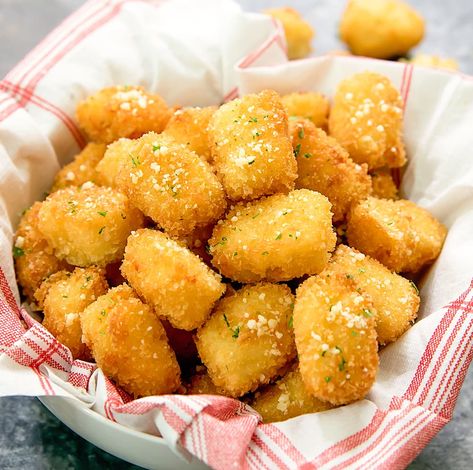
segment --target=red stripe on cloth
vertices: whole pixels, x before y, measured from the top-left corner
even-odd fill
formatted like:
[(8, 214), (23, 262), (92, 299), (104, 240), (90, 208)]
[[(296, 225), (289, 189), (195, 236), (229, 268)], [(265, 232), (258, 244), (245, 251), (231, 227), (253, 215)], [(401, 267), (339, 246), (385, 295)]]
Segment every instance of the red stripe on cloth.
[[(45, 60), (51, 53), (56, 48), (62, 44), (67, 38), (83, 24), (91, 18), (98, 14), (101, 10), (105, 8), (109, 2), (108, 0), (90, 0), (64, 20), (61, 24), (50, 33), (21, 61), (10, 71), (6, 78), (15, 80), (16, 83), (20, 83), (25, 80), (28, 75), (34, 72), (35, 68), (41, 65), (41, 62)], [(16, 74), (21, 74), (18, 80), (14, 78)], [(80, 17), (86, 14), (88, 15), (83, 18)]]
[(417, 456), (428, 443), (442, 428), (448, 421), (436, 415), (435, 418), (426, 423), (420, 428), (414, 436), (410, 436), (409, 440), (407, 441), (393, 452), (382, 464), (380, 468), (387, 469), (405, 469), (411, 461)]
[[(357, 462), (367, 455), (375, 448), (379, 448), (385, 438), (385, 433), (381, 432), (376, 438), (372, 440), (370, 444), (359, 452), (331, 468), (333, 470), (341, 470)], [(404, 410), (394, 409), (390, 409), (380, 425), (383, 431), (388, 429), (406, 418), (411, 412), (414, 406), (407, 406)], [(378, 429), (372, 429), (371, 434), (362, 442), (364, 443), (370, 439)], [(417, 414), (408, 420), (410, 422), (418, 418), (419, 414)]]
[(324, 451), (312, 461), (316, 467), (320, 467), (324, 465), (345, 453), (346, 453), (354, 449), (366, 441), (381, 424), (387, 415), (387, 412), (377, 409), (370, 423), (359, 431), (343, 440), (340, 441)]
[[(447, 366), (444, 372), (432, 398), (428, 399), (430, 404), (429, 408), (436, 411), (438, 408), (438, 403), (441, 401), (448, 389), (454, 379), (455, 374), (462, 361), (461, 355), (459, 358), (460, 351), (465, 349), (468, 347), (466, 339), (470, 334), (467, 328), (461, 338), (459, 343), (452, 354), (450, 355)], [(467, 318), (466, 314), (462, 314), (461, 317), (456, 316), (458, 331), (463, 327), (466, 322)], [(432, 380), (436, 380), (434, 376)]]
[[(45, 99), (37, 95), (31, 94), (28, 99), (28, 101), (42, 109), (51, 113), (57, 117), (68, 129), (74, 138), (79, 147), (83, 148), (87, 142), (71, 117), (70, 117), (59, 108)], [(0, 89), (4, 89), (10, 91), (17, 90), (13, 92), (22, 97), (26, 97), (26, 90), (23, 89), (5, 80), (0, 83)]]
[(273, 442), (275, 442), (283, 452), (287, 454), (298, 466), (305, 462), (306, 459), (304, 457), (295, 446), (279, 428), (273, 425), (263, 425), (258, 428), (262, 433), (271, 438)]
[(405, 111), (407, 104), (407, 102), (409, 95), (411, 83), (414, 70), (414, 66), (409, 64), (407, 66), (408, 69), (406, 83), (404, 88), (403, 101), (403, 110)]
[(8, 305), (15, 314), (20, 318), (20, 309), (18, 305), (2, 268), (0, 268), (0, 289), (3, 296)]
[[(24, 90), (18, 102), (5, 110), (0, 115), (0, 121), (6, 119), (13, 112), (20, 107), (24, 107), (31, 99), (37, 85), (47, 73), (54, 66), (69, 52), (81, 42), (81, 41), (115, 17), (121, 9), (122, 3), (117, 3), (107, 14), (87, 27), (83, 24), (84, 29), (81, 29), (78, 35), (72, 41), (65, 43), (65, 46), (53, 56), (48, 56), (49, 62), (46, 63), (23, 89)], [(123, 2), (132, 0), (122, 0)]]
[(92, 374), (96, 369), (96, 365), (94, 364), (79, 360), (75, 360), (72, 365), (71, 370), (67, 382), (76, 387), (88, 390), (89, 382), (90, 378)]
[[(262, 469), (267, 470), (269, 470), (269, 468), (265, 463), (261, 457), (252, 446), (248, 446), (246, 456), (247, 458), (249, 453), (251, 456), (251, 458), (254, 462), (254, 467), (260, 470)], [(280, 467), (273, 467), (280, 469), (278, 470), (287, 469), (287, 465), (284, 465)], [(252, 444), (256, 446), (257, 444), (252, 440)]]
[[(434, 366), (429, 374), (428, 378), (419, 397), (416, 402), (422, 405), (426, 405), (430, 409), (431, 403), (426, 403), (426, 398), (438, 373), (439, 370), (443, 364), (448, 353), (451, 348), (453, 342), (457, 335), (459, 331), (462, 323), (457, 321), (454, 326), (452, 331), (446, 341), (439, 356), (436, 361)], [(451, 322), (456, 320), (454, 313), (450, 312), (448, 314), (451, 318)]]
[(39, 323), (37, 321), (30, 330), (30, 333), (34, 334), (38, 339), (43, 341), (48, 344), (50, 343), (55, 345), (56, 348), (54, 352), (58, 357), (58, 359), (62, 360), (66, 365), (67, 363), (67, 368), (58, 365), (58, 369), (65, 371), (69, 371), (72, 360), (72, 355), (69, 349), (64, 345), (54, 338), (54, 336)]
[[(461, 341), (455, 352), (453, 358), (457, 357), (453, 371), (448, 375), (448, 379), (441, 395), (436, 404), (434, 401), (433, 411), (450, 420), (453, 412), (453, 406), (446, 406), (446, 401), (452, 397), (452, 392), (454, 395), (459, 393), (460, 389), (458, 385), (458, 376), (461, 375), (473, 350), (473, 345), (471, 339), (473, 336), (473, 323), (469, 322), (470, 327), (466, 329)], [(442, 380), (443, 381), (447, 375), (446, 373)], [(464, 323), (468, 323), (467, 319)]]
[[(288, 468), (286, 464), (274, 453), (272, 448), (268, 444), (264, 442), (258, 434), (258, 432), (261, 432), (261, 427), (259, 427), (253, 435), (251, 441), (255, 447), (259, 448), (263, 454), (273, 462), (273, 467), (279, 469)], [(256, 457), (258, 455), (256, 451), (253, 451)]]
[[(398, 430), (395, 436), (390, 439), (388, 439), (385, 434), (382, 438), (381, 445), (373, 447), (372, 452), (373, 455), (362, 463), (367, 468), (376, 468), (375, 465), (379, 465), (379, 462), (386, 458), (393, 449), (399, 448), (410, 439), (410, 434), (423, 427), (427, 422), (432, 421), (433, 413), (423, 410), (417, 415), (413, 417)], [(366, 454), (369, 455), (370, 451)]]
[(47, 395), (55, 395), (54, 391), (49, 381), (36, 367), (32, 367), (31, 370), (35, 373), (42, 388), (46, 396)]

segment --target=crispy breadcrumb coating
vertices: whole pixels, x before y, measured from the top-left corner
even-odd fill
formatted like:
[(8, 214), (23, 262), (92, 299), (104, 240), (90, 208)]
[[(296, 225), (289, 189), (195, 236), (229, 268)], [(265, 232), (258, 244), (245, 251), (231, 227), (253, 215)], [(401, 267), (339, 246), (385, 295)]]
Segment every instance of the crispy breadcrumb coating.
[(398, 189), (395, 183), (391, 174), (390, 170), (386, 169), (378, 169), (378, 170), (371, 172), (370, 175), (372, 179), (372, 185), (373, 187), (372, 196), (377, 198), (384, 199), (390, 199), (395, 200), (399, 199)]
[(173, 138), (177, 142), (186, 146), (189, 150), (193, 151), (208, 162), (210, 159), (210, 150), (208, 133), (207, 129), (210, 119), (217, 109), (215, 106), (201, 108), (195, 107), (184, 108), (176, 110), (167, 124), (164, 133)]
[(70, 264), (83, 267), (95, 264), (103, 266), (122, 257), (128, 235), (143, 224), (143, 216), (139, 211), (130, 205), (127, 197), (121, 193), (108, 187), (98, 187), (89, 182), (80, 187), (69, 187), (58, 191), (52, 194), (43, 202), (38, 215), (39, 222), (38, 227), (59, 258), (64, 259)]
[(382, 167), (402, 167), (406, 161), (404, 146), (402, 140), (403, 103), (398, 91), (387, 77), (373, 72), (363, 72), (354, 75), (344, 80), (338, 85), (329, 119), (329, 127), (330, 133), (349, 153), (351, 158), (358, 163), (367, 163), (370, 169)]
[(65, 166), (56, 174), (51, 191), (51, 193), (69, 186), (80, 186), (88, 181), (100, 184), (100, 178), (96, 171), (96, 167), (104, 155), (106, 148), (105, 144), (89, 143), (74, 159), (72, 162)]
[(13, 251), (17, 281), (21, 288), (23, 293), (29, 301), (33, 301), (33, 296), (36, 289), (40, 286), (41, 282), (55, 272), (66, 269), (70, 269), (68, 263), (56, 257), (51, 246), (50, 246), (38, 227), (39, 223), (38, 215), (42, 206), (42, 202), (35, 202), (32, 207), (25, 211), (20, 221), (14, 237)]
[(401, 0), (349, 0), (347, 7), (342, 16), (340, 24), (340, 36), (354, 54), (383, 59), (404, 55), (422, 40), (424, 33), (424, 19), (410, 6)]
[(288, 133), (288, 119), (279, 95), (270, 89), (256, 94), (251, 94), (222, 105), (214, 114), (209, 125), (209, 136), (213, 163), (227, 195), (233, 201), (257, 199), (262, 196), (280, 192), (286, 193), (293, 189), (297, 173), (297, 168)]
[(295, 117), (308, 119), (316, 126), (326, 130), (328, 125), (329, 105), (329, 101), (325, 96), (320, 93), (314, 92), (296, 92), (281, 96), (281, 100), (286, 110), (290, 120)]
[(418, 272), (425, 266), (432, 263), (439, 256), (448, 230), (426, 210), (407, 200), (399, 200), (395, 201), (370, 197), (352, 208), (348, 219), (347, 234), (349, 245), (376, 259), (388, 268), (396, 272)]
[(339, 222), (344, 220), (352, 204), (369, 196), (371, 192), (371, 179), (367, 172), (367, 164), (359, 165), (353, 162), (344, 148), (340, 146), (336, 140), (329, 136), (321, 129), (315, 127), (310, 121), (302, 119), (291, 121), (289, 126), (292, 142), (298, 165), (298, 178), (296, 182), (296, 187), (309, 189), (319, 192), (327, 197), (332, 204), (333, 222)]
[(442, 69), (453, 71), (458, 71), (459, 67), (458, 63), (455, 59), (446, 57), (442, 57), (435, 55), (431, 55), (419, 53), (411, 59), (406, 61), (412, 64), (427, 67), (433, 68)]
[(265, 279), (272, 281), (285, 281), (308, 274), (316, 274), (324, 269), (330, 256), (330, 252), (335, 248), (336, 238), (332, 228), (331, 204), (326, 197), (316, 192), (305, 189), (293, 191), (287, 195), (281, 194), (275, 195), (250, 203), (237, 205), (227, 214), (226, 219), (216, 225), (209, 243), (209, 249), (212, 256), (212, 263), (223, 275), (240, 282), (254, 282)]
[(207, 372), (198, 372), (191, 376), (189, 383), (186, 388), (186, 394), (189, 395), (201, 394), (212, 395), (225, 395), (224, 391), (216, 386), (212, 381), (210, 377)]
[(375, 381), (378, 364), (378, 346), (376, 338), (376, 312), (368, 295), (357, 292), (355, 283), (343, 275), (324, 272), (319, 275), (309, 278), (297, 289), (294, 313), (294, 328), (301, 375), (309, 393), (321, 400), (337, 405), (349, 403), (364, 398)]
[(94, 267), (77, 268), (71, 273), (63, 271), (54, 274), (44, 281), (40, 287), (35, 293), (35, 297), (44, 313), (43, 326), (63, 344), (69, 348), (74, 359), (90, 360), (90, 352), (82, 339), (82, 330), (80, 320), (80, 316), (84, 309), (99, 297), (107, 292), (108, 286), (103, 269)]
[(285, 285), (267, 284), (263, 283), (244, 287), (233, 295), (222, 299), (217, 305), (211, 317), (196, 333), (196, 343), (200, 358), (207, 368), (210, 378), (216, 386), (223, 389), (228, 396), (237, 397), (254, 390), (263, 384), (269, 383), (288, 362), (295, 357), (295, 348), (291, 320), (294, 298), (289, 288)]
[(192, 330), (203, 324), (210, 314), (214, 304), (224, 293), (225, 287), (219, 275), (214, 272), (189, 250), (168, 237), (160, 231), (148, 229), (142, 229), (135, 232), (129, 237), (121, 270), (124, 276), (139, 295), (155, 308), (157, 314), (168, 319), (174, 327), (185, 330)]
[(412, 282), (392, 272), (376, 260), (344, 245), (339, 245), (329, 263), (326, 272), (340, 273), (353, 281), (362, 294), (368, 294), (377, 313), (376, 329), (379, 343), (383, 345), (396, 340), (409, 329), (417, 316), (420, 304), (420, 299), (417, 288)]
[(159, 95), (147, 93), (142, 86), (116, 86), (103, 89), (78, 104), (77, 109), (77, 120), (87, 136), (92, 142), (110, 143), (122, 137), (137, 138), (150, 131), (161, 132), (169, 120), (171, 112), (163, 99)]
[(295, 370), (290, 371), (283, 377), (273, 384), (269, 385), (260, 392), (256, 392), (254, 400), (250, 404), (262, 417), (264, 423), (271, 423), (283, 421), (304, 414), (325, 411), (333, 408), (332, 404), (320, 400), (312, 396), (307, 390), (297, 367)]
[(127, 149), (127, 143), (120, 144), (128, 151), (120, 157), (119, 169), (116, 181), (117, 187), (127, 194), (133, 204), (171, 235), (182, 236), (190, 234), (195, 228), (211, 224), (220, 218), (226, 207), (225, 195), (222, 187), (209, 164), (196, 154), (167, 136), (149, 133), (133, 143), (133, 147)]
[(278, 8), (267, 9), (263, 12), (265, 13), (280, 21), (281, 21), (285, 34), (288, 48), (287, 52), (289, 60), (300, 59), (309, 55), (312, 49), (311, 42), (315, 34), (314, 30), (310, 24), (306, 22), (298, 11), (289, 7), (282, 7)]
[(136, 397), (173, 393), (180, 385), (180, 369), (173, 351), (169, 346), (165, 331), (155, 312), (138, 298), (130, 287), (124, 284), (110, 290), (87, 307), (81, 315), (81, 323), (86, 343), (91, 350), (97, 364), (107, 377), (111, 378), (126, 391)]

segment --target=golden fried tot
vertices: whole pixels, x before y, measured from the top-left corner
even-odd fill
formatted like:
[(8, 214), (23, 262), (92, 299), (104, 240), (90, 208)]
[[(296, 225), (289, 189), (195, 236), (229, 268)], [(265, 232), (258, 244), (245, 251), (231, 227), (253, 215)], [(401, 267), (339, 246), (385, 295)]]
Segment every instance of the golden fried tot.
[(197, 372), (191, 377), (188, 385), (186, 388), (186, 394), (189, 395), (201, 394), (212, 395), (225, 395), (224, 391), (216, 386), (212, 381), (210, 377), (207, 372)]
[(21, 287), (23, 293), (29, 301), (33, 301), (33, 297), (34, 293), (44, 279), (48, 278), (52, 274), (58, 271), (71, 268), (66, 262), (57, 258), (44, 236), (38, 228), (39, 222), (38, 215), (42, 206), (42, 202), (35, 202), (32, 207), (25, 211), (21, 219), (14, 237), (13, 255), (14, 257), (16, 274), (18, 283)]
[(314, 92), (296, 92), (281, 96), (281, 100), (286, 110), (290, 121), (294, 118), (304, 118), (313, 122), (315, 126), (325, 129), (327, 128), (329, 111), (329, 101), (324, 95)]
[(378, 343), (382, 345), (395, 341), (410, 328), (416, 317), (419, 309), (420, 299), (416, 286), (405, 278), (392, 272), (376, 260), (344, 245), (339, 245), (329, 263), (326, 272), (340, 273), (353, 281), (362, 294), (368, 294), (377, 313), (377, 320), (376, 327)]
[(295, 121), (291, 121), (289, 126), (292, 143), (298, 166), (298, 177), (296, 184), (297, 189), (304, 188), (319, 192), (327, 197), (332, 205), (333, 221), (339, 222), (345, 219), (351, 205), (367, 197), (371, 192), (371, 179), (368, 174), (366, 164), (361, 165), (354, 163), (344, 148), (334, 139), (328, 136), (323, 130), (318, 128), (311, 122), (305, 119), (299, 119)]
[(244, 287), (233, 295), (222, 299), (217, 305), (209, 320), (196, 333), (196, 344), (200, 358), (207, 368), (211, 380), (218, 388), (222, 388), (227, 396), (238, 397), (254, 390), (263, 384), (269, 383), (278, 373), (295, 355), (294, 336), (290, 325), (294, 299), (290, 290), (286, 285), (267, 284), (263, 283)]
[(107, 146), (106, 150), (102, 159), (98, 163), (96, 167), (97, 178), (100, 185), (116, 188), (116, 180), (122, 165), (126, 166), (127, 159), (130, 159), (130, 154), (134, 151), (137, 144), (137, 140), (132, 140), (125, 138), (121, 138)]
[(458, 62), (454, 59), (446, 57), (442, 57), (435, 55), (431, 55), (419, 53), (412, 58), (413, 59), (406, 61), (412, 64), (426, 67), (456, 71), (459, 69)]
[(315, 34), (313, 29), (310, 24), (305, 21), (297, 10), (289, 7), (266, 9), (263, 13), (265, 13), (282, 22), (287, 42), (288, 51), (287, 51), (289, 59), (300, 59), (305, 57), (311, 53), (311, 42)]
[(56, 273), (42, 283), (41, 287), (35, 292), (35, 296), (44, 313), (43, 326), (49, 331), (63, 344), (69, 348), (74, 359), (81, 359), (86, 360), (90, 359), (90, 352), (82, 339), (82, 330), (80, 320), (80, 316), (84, 309), (99, 297), (107, 292), (108, 286), (103, 270), (96, 267), (77, 268), (71, 273), (64, 271)]
[(124, 276), (139, 295), (155, 308), (157, 314), (166, 318), (176, 328), (186, 330), (192, 330), (203, 324), (210, 314), (214, 304), (223, 294), (226, 286), (221, 282), (221, 278), (187, 248), (172, 240), (162, 232), (149, 229), (142, 229), (135, 232), (129, 237), (121, 270)]
[(210, 119), (217, 109), (217, 107), (212, 106), (203, 108), (195, 107), (184, 108), (176, 110), (167, 124), (164, 133), (172, 138), (177, 142), (184, 145), (190, 150), (196, 153), (207, 161), (210, 161), (210, 149), (207, 129)]
[(395, 200), (399, 199), (398, 189), (394, 181), (390, 171), (385, 169), (379, 169), (370, 173), (373, 188), (372, 195), (374, 197), (382, 199), (390, 199)]
[(85, 341), (91, 351), (98, 366), (106, 376), (111, 378), (126, 391), (136, 397), (172, 393), (180, 386), (180, 369), (173, 351), (169, 345), (164, 328), (156, 315), (149, 306), (142, 302), (128, 285), (124, 284), (110, 290), (87, 307), (81, 315), (81, 323)]
[(356, 163), (367, 163), (370, 169), (385, 167), (401, 167), (406, 162), (405, 151), (402, 139), (403, 104), (399, 93), (387, 77), (373, 72), (363, 72), (354, 75), (344, 80), (338, 85), (329, 119), (329, 126), (330, 134), (345, 148)]
[(350, 246), (376, 259), (389, 269), (396, 272), (418, 272), (425, 266), (432, 263), (439, 256), (448, 230), (426, 210), (407, 200), (399, 200), (395, 201), (370, 197), (352, 208), (348, 218), (347, 231), (347, 238)]
[(150, 131), (161, 132), (169, 120), (171, 112), (163, 99), (159, 95), (147, 93), (141, 86), (116, 86), (103, 89), (79, 103), (76, 114), (80, 126), (91, 141), (108, 144), (122, 137), (131, 138), (137, 138)]
[(349, 0), (340, 24), (340, 36), (354, 54), (383, 59), (404, 55), (421, 41), (424, 35), (424, 20), (415, 10), (406, 3), (400, 0)]
[(256, 282), (260, 280), (268, 280), (277, 282), (288, 280), (308, 274), (316, 274), (324, 269), (335, 246), (336, 238), (332, 228), (331, 204), (326, 197), (316, 192), (305, 189), (293, 191), (287, 195), (278, 194), (249, 203), (236, 205), (227, 215), (225, 220), (215, 226), (212, 237), (209, 241), (209, 250), (212, 256), (212, 263), (223, 275), (240, 282)]
[(314, 397), (308, 392), (297, 367), (295, 370), (290, 371), (283, 377), (273, 384), (269, 385), (260, 392), (256, 392), (254, 400), (250, 404), (262, 417), (264, 423), (271, 423), (283, 421), (304, 414), (325, 411), (333, 408), (332, 404), (320, 400)]
[(118, 162), (119, 171), (116, 180), (117, 187), (129, 197), (131, 203), (137, 207), (168, 233), (174, 236), (185, 236), (193, 232), (196, 227), (202, 227), (217, 221), (223, 213), (226, 207), (225, 195), (222, 187), (209, 164), (196, 154), (167, 136), (150, 133), (133, 142), (131, 149), (126, 143), (120, 144), (127, 151)]
[(52, 194), (43, 202), (38, 215), (38, 228), (52, 247), (57, 257), (64, 260), (73, 265), (85, 267), (94, 264), (103, 266), (121, 258), (125, 247), (127, 238), (131, 231), (141, 226), (143, 222), (142, 214), (130, 204), (127, 197), (121, 193), (108, 187), (98, 187), (89, 182), (80, 187), (69, 187), (58, 191)]
[(319, 275), (309, 278), (297, 290), (294, 311), (294, 329), (302, 379), (308, 392), (316, 398), (337, 405), (349, 403), (363, 398), (368, 392), (375, 380), (378, 364), (378, 345), (376, 337), (376, 312), (368, 296), (357, 292), (355, 283), (343, 275), (324, 272)]
[(209, 136), (213, 163), (227, 195), (233, 201), (257, 199), (262, 196), (280, 192), (286, 193), (293, 189), (297, 173), (297, 167), (288, 133), (288, 118), (278, 94), (270, 89), (256, 94), (251, 94), (222, 105), (212, 116), (209, 126)]
[(98, 175), (96, 171), (96, 167), (103, 157), (105, 152), (106, 146), (103, 144), (89, 143), (74, 159), (72, 162), (65, 166), (56, 174), (51, 191), (51, 193), (69, 186), (80, 186), (89, 181), (99, 184), (100, 177)]

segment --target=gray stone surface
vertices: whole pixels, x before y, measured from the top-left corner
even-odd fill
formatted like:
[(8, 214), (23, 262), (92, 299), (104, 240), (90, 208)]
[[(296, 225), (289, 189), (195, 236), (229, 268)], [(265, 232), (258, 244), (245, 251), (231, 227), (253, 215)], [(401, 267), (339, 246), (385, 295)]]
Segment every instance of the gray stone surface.
[[(104, 452), (74, 434), (53, 416), (35, 398), (13, 397), (0, 399), (0, 469), (70, 469), (83, 468), (95, 470), (104, 468), (138, 469)], [(0, 0), (0, 76), (2, 76), (59, 22), (84, 1), (80, 0)], [(418, 49), (422, 51), (457, 58), (463, 72), (473, 74), (473, 2), (469, 0), (410, 0), (427, 19), (427, 37)], [(473, 374), (470, 370), (459, 397), (453, 419), (430, 443), (409, 467), (413, 470), (435, 469), (473, 469)], [(337, 25), (339, 16), (345, 2), (341, 0), (298, 0), (294, 1), (240, 0), (245, 9), (256, 11), (263, 8), (290, 4), (304, 12), (305, 16), (317, 28), (317, 36), (314, 42), (315, 50), (320, 53), (342, 47), (337, 38)]]

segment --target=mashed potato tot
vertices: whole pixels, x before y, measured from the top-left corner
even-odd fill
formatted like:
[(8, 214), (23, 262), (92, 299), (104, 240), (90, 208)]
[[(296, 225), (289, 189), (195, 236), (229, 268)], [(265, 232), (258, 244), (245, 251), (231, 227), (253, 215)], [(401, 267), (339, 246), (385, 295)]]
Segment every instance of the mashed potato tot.
[(88, 266), (94, 264), (103, 265), (121, 259), (125, 246), (127, 238), (131, 231), (141, 226), (143, 222), (142, 214), (136, 209), (131, 206), (126, 196), (110, 188), (96, 186), (91, 183), (86, 183), (82, 188), (70, 187), (58, 191), (52, 194), (43, 202), (38, 215), (39, 221), (38, 225), (39, 229), (54, 250), (57, 257), (77, 266)]

